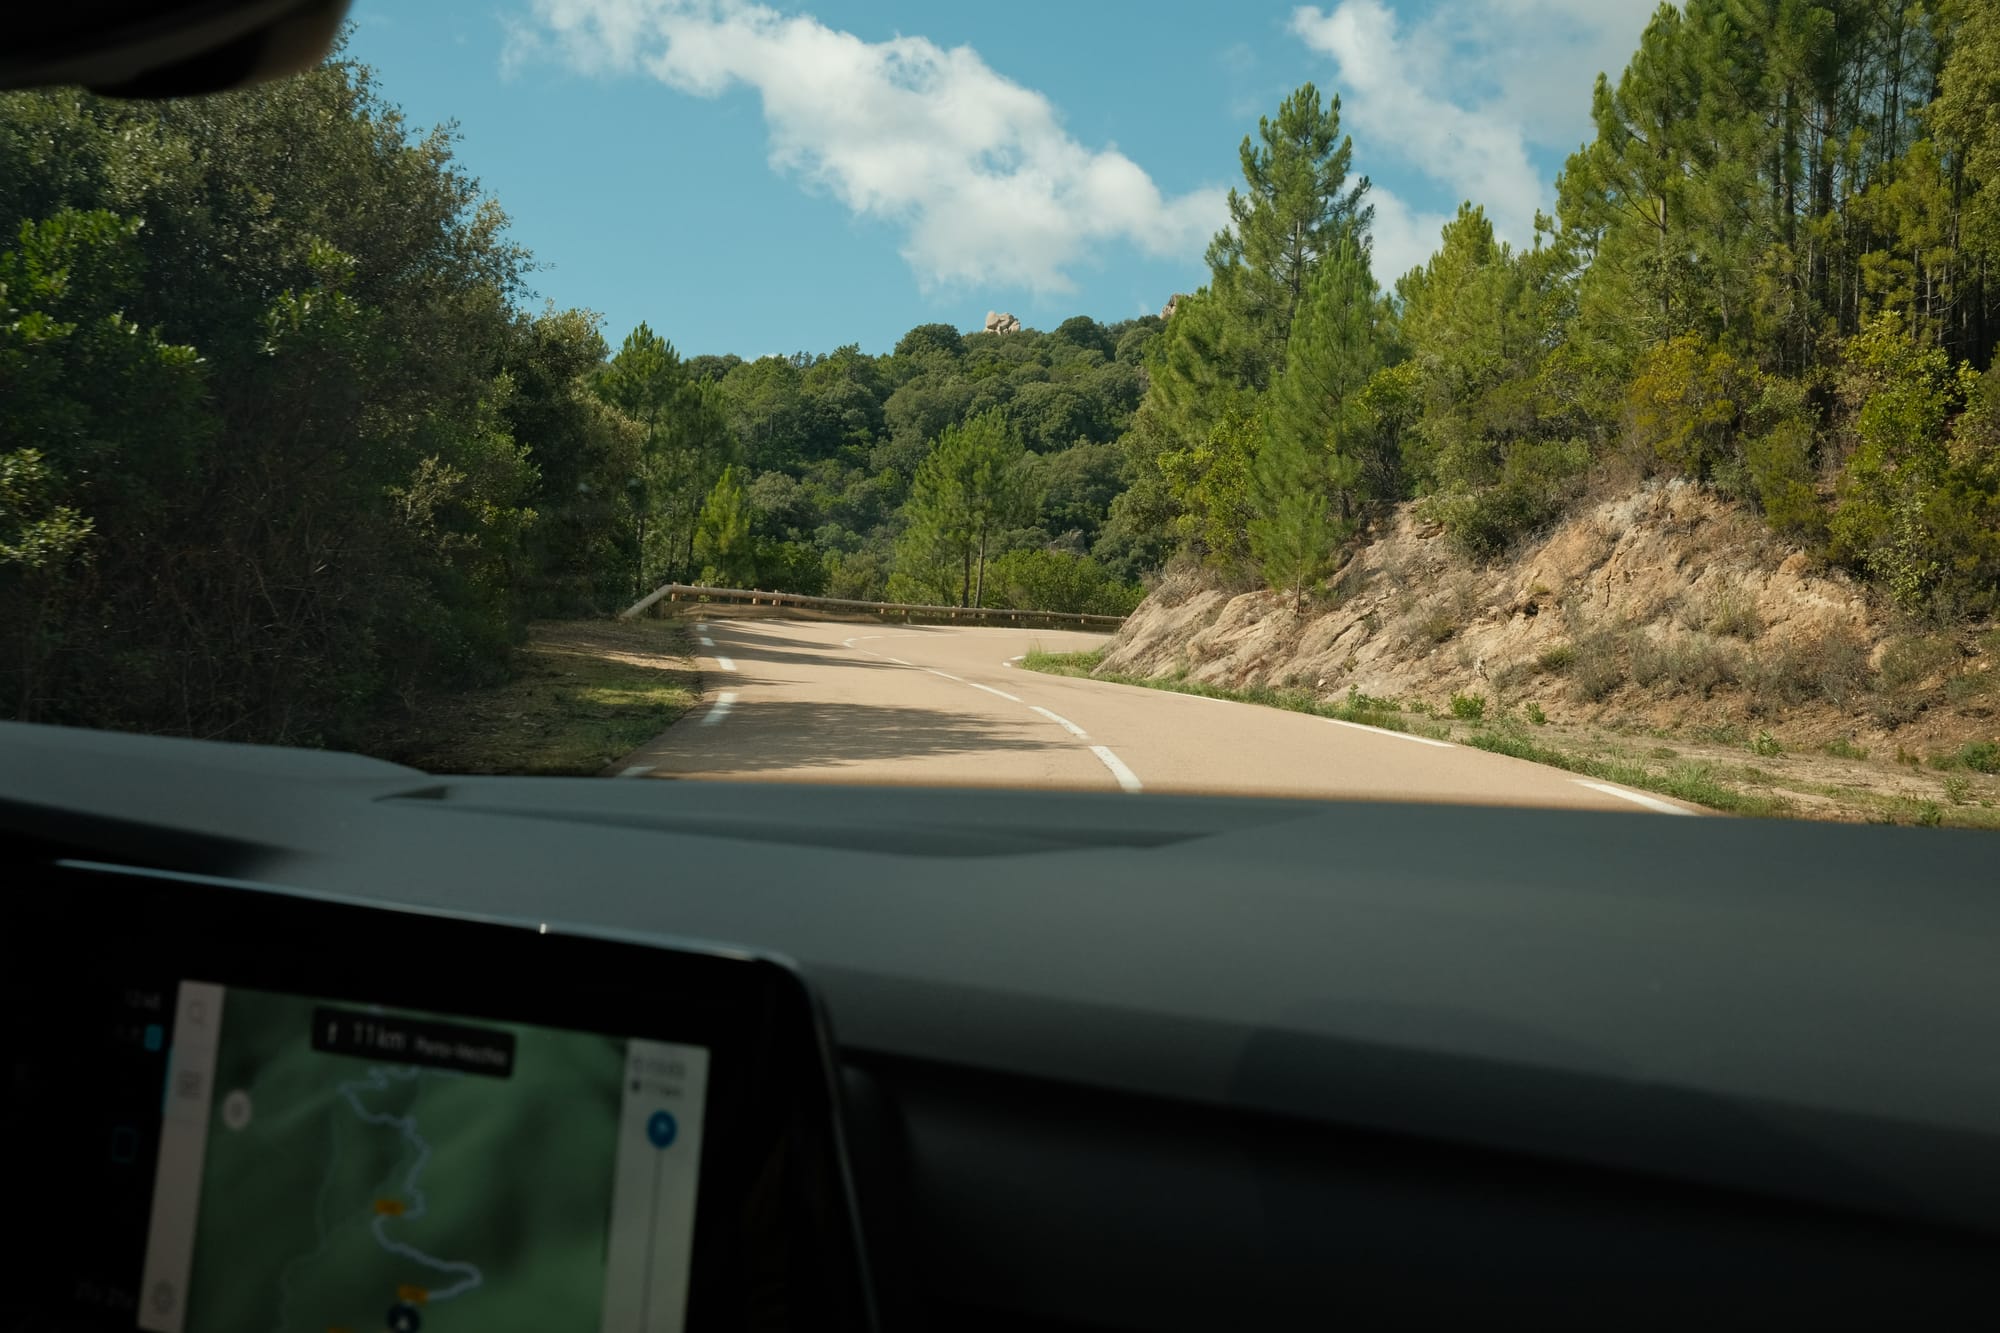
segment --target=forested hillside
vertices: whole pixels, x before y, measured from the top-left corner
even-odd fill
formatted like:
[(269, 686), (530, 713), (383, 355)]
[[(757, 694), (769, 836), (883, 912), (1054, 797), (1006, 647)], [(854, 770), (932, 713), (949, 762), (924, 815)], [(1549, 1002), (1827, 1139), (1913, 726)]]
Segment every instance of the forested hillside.
[(450, 131), (414, 134), (363, 67), (338, 59), (312, 74), (246, 92), (166, 103), (122, 102), (70, 91), (0, 95), (0, 688), (13, 717), (294, 744), (351, 740), (385, 702), (500, 676), (528, 618), (609, 613), (666, 578), (706, 578), (807, 592), (1102, 611), (1129, 610), (1158, 541), (1110, 514), (1123, 480), (1118, 440), (1145, 388), (1141, 357), (1159, 321), (962, 337), (944, 324), (913, 329), (892, 353), (688, 358), (643, 326), (611, 353), (594, 314), (531, 303), (529, 253), (508, 237), (506, 216), (453, 161)]
[(1336, 564), (1368, 506), (1411, 498), (1473, 558), (1490, 558), (1556, 517), (1592, 484), (1612, 492), (1654, 475), (1680, 475), (1757, 506), (1770, 526), (1817, 558), (1859, 571), (1912, 616), (1987, 617), (2000, 601), (2000, 377), (1990, 368), (2000, 329), (2000, 8), (1969, 2), (1695, 0), (1659, 9), (1627, 70), (1597, 80), (1593, 139), (1571, 156), (1557, 184), (1558, 207), (1526, 248), (1503, 244), (1475, 200), (1461, 208), (1429, 263), (1379, 290), (1366, 253), (1367, 181), (1353, 178), (1338, 105), (1303, 87), (1243, 148), (1244, 187), (1208, 256), (1212, 281), (1177, 311), (1149, 362), (1151, 388), (1128, 439), (1136, 474), (1126, 510), (1172, 529), (1184, 547), (1211, 564), (1253, 570), (1303, 599)]
[(1817, 566), (1846, 568), (1910, 617), (1946, 623), (1991, 616), (2000, 604), (2000, 9), (1974, 0), (1700, 0), (1658, 11), (1628, 67), (1597, 82), (1593, 137), (1570, 158), (1530, 243), (1509, 246), (1469, 200), (1424, 267), (1396, 276), (1371, 271), (1369, 186), (1340, 127), (1339, 101), (1305, 85), (1244, 140), (1228, 221), (1208, 249), (1208, 282), (1161, 318), (975, 334), (925, 323), (880, 356), (849, 347), (750, 361), (672, 346), (673, 310), (609, 343), (594, 314), (542, 303), (502, 210), (454, 163), (449, 130), (417, 135), (354, 62), (243, 93), (152, 105), (66, 92), (0, 95), (0, 687), (12, 716), (242, 739), (341, 743), (388, 701), (500, 675), (527, 619), (607, 613), (665, 579), (703, 579), (838, 596), (1123, 612), (1169, 561), (1314, 601), (1371, 522), (1410, 502), (1472, 562), (1497, 559), (1580, 501), (1674, 476), (1747, 504)]

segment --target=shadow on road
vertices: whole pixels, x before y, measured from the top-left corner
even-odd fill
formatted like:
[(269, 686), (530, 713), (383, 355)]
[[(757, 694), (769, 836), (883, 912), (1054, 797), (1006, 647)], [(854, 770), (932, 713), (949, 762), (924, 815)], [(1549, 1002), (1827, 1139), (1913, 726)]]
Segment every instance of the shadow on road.
[(676, 725), (658, 745), (672, 768), (710, 777), (784, 771), (832, 770), (879, 761), (1005, 751), (1024, 752), (1070, 748), (1066, 737), (1050, 728), (1044, 737), (1029, 723), (948, 714), (925, 708), (845, 703), (761, 701), (713, 729), (700, 726), (698, 713)]

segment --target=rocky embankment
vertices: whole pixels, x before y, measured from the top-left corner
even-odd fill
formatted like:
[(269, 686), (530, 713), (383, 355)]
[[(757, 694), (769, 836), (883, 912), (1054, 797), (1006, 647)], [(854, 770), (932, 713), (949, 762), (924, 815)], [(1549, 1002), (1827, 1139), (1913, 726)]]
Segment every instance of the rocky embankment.
[(1412, 505), (1402, 506), (1331, 582), (1329, 594), (1300, 608), (1273, 592), (1224, 589), (1191, 571), (1165, 577), (1111, 644), (1099, 671), (1145, 677), (1179, 675), (1219, 687), (1296, 687), (1333, 699), (1355, 691), (1426, 711), (1447, 712), (1453, 695), (1481, 697), (1492, 715), (1519, 708), (1556, 722), (1647, 728), (1664, 734), (1724, 733), (1731, 727), (1770, 733), (1786, 746), (1869, 745), (1917, 754), (2000, 740), (2000, 633), (1988, 627), (1947, 632), (1903, 622), (1846, 575), (1817, 565), (1769, 534), (1752, 513), (1692, 484), (1673, 480), (1581, 509), (1512, 559), (1488, 565), (1468, 563)]

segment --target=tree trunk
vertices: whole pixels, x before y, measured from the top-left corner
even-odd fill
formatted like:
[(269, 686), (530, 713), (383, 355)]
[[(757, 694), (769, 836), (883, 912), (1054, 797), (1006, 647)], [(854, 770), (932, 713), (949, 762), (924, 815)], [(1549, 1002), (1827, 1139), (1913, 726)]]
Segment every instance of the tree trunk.
[(982, 526), (978, 542), (977, 575), (974, 597), (970, 604), (974, 609), (983, 606), (983, 588), (984, 566), (986, 559), (986, 533)]

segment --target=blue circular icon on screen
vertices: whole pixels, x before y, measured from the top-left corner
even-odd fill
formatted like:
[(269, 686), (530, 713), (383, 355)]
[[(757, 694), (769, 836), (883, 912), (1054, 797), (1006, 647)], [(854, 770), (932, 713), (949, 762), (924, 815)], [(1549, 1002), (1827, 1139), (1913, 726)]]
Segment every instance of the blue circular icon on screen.
[(663, 1109), (653, 1112), (647, 1123), (647, 1134), (650, 1141), (656, 1149), (666, 1149), (677, 1137), (677, 1122), (671, 1113)]

